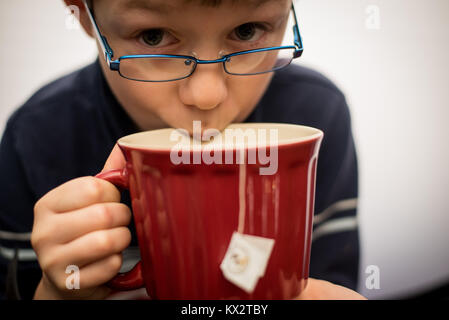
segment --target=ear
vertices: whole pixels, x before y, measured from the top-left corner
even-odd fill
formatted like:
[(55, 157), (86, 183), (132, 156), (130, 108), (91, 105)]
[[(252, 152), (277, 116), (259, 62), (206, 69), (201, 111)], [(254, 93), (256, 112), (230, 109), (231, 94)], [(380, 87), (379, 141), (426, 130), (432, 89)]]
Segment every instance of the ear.
[(68, 7), (73, 6), (77, 7), (79, 10), (79, 19), (80, 23), (84, 30), (90, 37), (94, 38), (94, 32), (93, 32), (91, 23), (85, 8), (82, 0), (64, 0), (65, 3)]

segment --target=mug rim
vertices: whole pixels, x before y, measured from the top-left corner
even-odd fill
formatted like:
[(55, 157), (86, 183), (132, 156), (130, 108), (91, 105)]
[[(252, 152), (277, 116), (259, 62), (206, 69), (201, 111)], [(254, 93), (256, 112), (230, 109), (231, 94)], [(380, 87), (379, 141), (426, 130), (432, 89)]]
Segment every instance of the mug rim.
[[(322, 138), (324, 134), (322, 130), (309, 126), (286, 123), (250, 122), (252, 123), (232, 123), (220, 132), (223, 132), (227, 129), (236, 129), (240, 128), (245, 129), (255, 127), (258, 129), (272, 129), (276, 128), (289, 127), (293, 129), (310, 131), (302, 136), (295, 138), (280, 139), (280, 141), (275, 145), (278, 147), (309, 142)], [(178, 130), (174, 128), (161, 128), (163, 129), (148, 130), (135, 133), (121, 137), (117, 140), (117, 144), (121, 147), (153, 151), (160, 151), (164, 152), (171, 151), (173, 146), (172, 145), (162, 146), (158, 145), (158, 146), (125, 141), (150, 134), (155, 134), (166, 131), (171, 132)], [(262, 147), (268, 147), (273, 146), (268, 143), (264, 145), (245, 145), (243, 149), (248, 149)], [(230, 147), (224, 144), (220, 146), (219, 150), (234, 150), (239, 149), (235, 146)], [(200, 150), (204, 150), (204, 147), (209, 144), (202, 144)], [(198, 150), (191, 148), (187, 151), (193, 152)]]

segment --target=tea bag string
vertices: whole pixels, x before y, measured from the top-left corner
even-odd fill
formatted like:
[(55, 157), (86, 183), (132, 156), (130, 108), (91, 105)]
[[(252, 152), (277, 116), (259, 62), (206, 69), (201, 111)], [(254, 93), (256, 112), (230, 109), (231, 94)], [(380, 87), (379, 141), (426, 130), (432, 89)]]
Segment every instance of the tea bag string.
[(237, 153), (238, 153), (237, 157), (239, 157), (239, 216), (237, 232), (243, 234), (245, 222), (246, 206), (245, 189), (246, 191), (246, 174), (245, 153), (243, 148), (241, 149), (237, 149)]

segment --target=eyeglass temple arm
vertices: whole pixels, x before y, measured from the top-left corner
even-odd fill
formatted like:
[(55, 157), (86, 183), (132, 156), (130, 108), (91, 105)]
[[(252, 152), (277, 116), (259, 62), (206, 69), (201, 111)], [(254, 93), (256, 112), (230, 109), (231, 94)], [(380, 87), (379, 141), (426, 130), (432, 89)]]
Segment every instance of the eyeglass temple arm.
[(114, 55), (113, 51), (109, 45), (106, 39), (101, 33), (94, 17), (94, 14), (86, 0), (83, 0), (84, 5), (87, 12), (90, 20), (94, 29), (94, 32), (98, 40), (102, 50), (104, 52), (104, 56), (106, 61), (111, 68), (112, 68), (111, 62), (113, 62), (112, 59)]
[(294, 36), (294, 42), (297, 48), (295, 52), (294, 58), (296, 58), (301, 56), (303, 52), (303, 46), (301, 37), (299, 29), (298, 24), (297, 18), (295, 10), (293, 3), (292, 4), (292, 8), (294, 20), (293, 32)]

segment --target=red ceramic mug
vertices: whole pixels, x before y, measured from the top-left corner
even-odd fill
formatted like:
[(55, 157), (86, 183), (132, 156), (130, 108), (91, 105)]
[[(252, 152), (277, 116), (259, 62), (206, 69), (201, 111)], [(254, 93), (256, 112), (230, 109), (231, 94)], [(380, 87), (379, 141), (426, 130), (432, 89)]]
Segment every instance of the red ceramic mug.
[[(315, 179), (318, 154), (323, 135), (322, 131), (309, 127), (287, 124), (252, 123), (248, 124), (232, 124), (218, 136), (201, 130), (202, 137), (214, 141), (200, 145), (197, 140), (185, 139), (185, 133), (171, 128), (138, 133), (121, 138), (117, 141), (126, 159), (126, 168), (101, 173), (97, 176), (129, 190), (141, 257), (141, 261), (129, 272), (116, 276), (108, 285), (119, 290), (129, 290), (144, 287), (151, 298), (160, 299), (290, 299), (296, 296), (305, 288), (308, 278), (315, 191)], [(264, 269), (253, 290), (248, 291), (230, 282), (224, 275), (221, 266), (234, 232), (269, 239), (274, 242)], [(226, 140), (230, 131), (231, 138)]]

